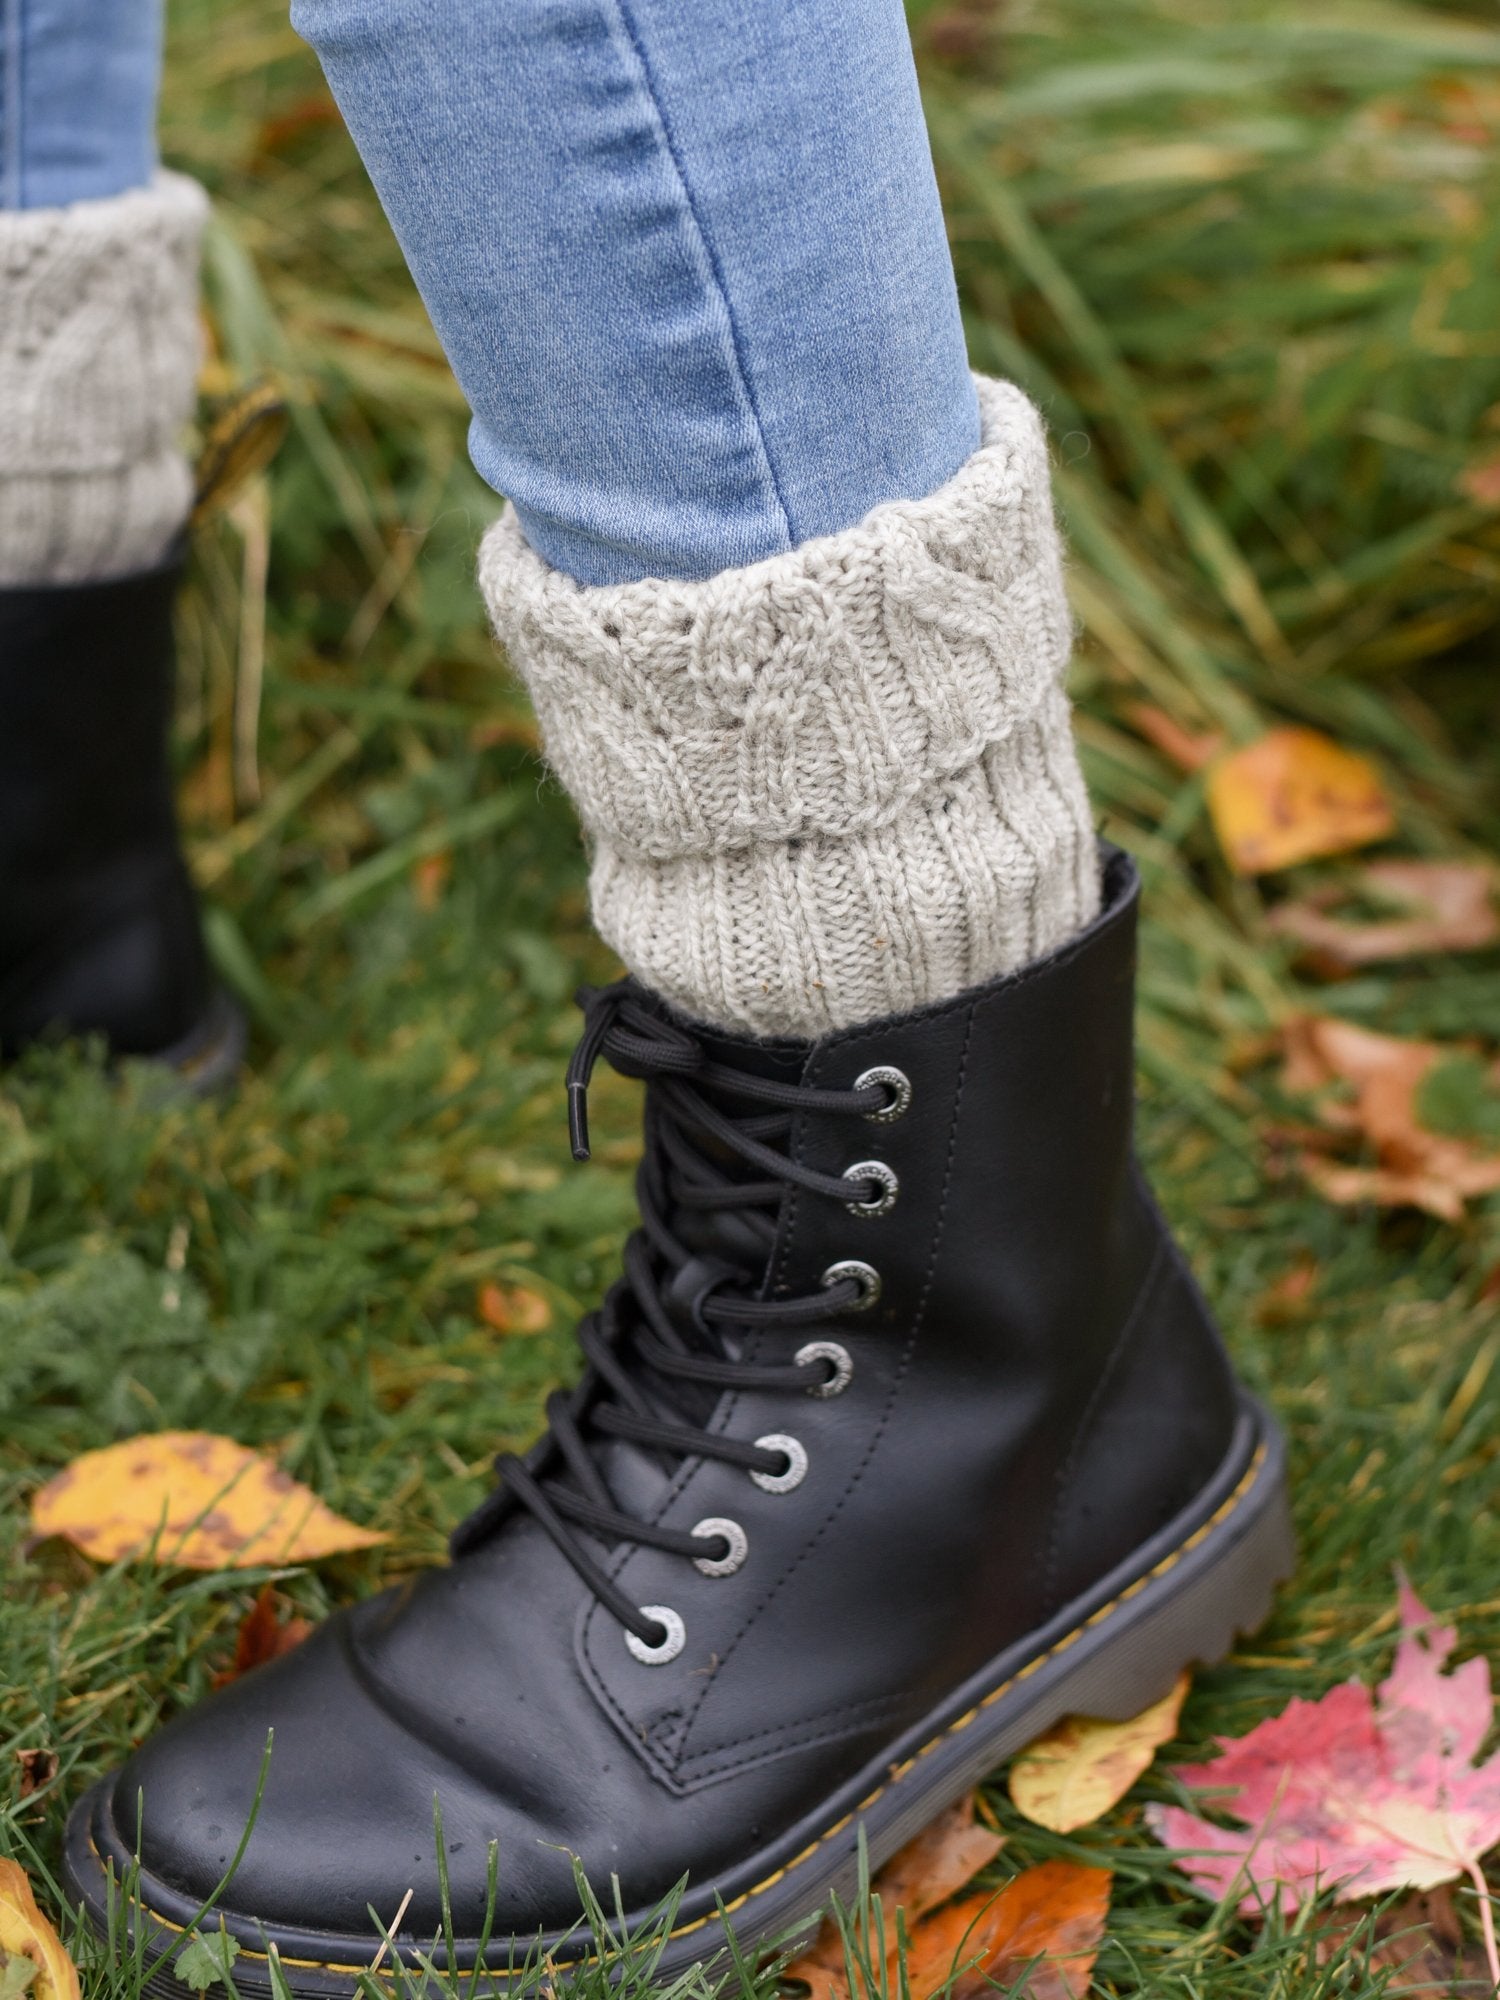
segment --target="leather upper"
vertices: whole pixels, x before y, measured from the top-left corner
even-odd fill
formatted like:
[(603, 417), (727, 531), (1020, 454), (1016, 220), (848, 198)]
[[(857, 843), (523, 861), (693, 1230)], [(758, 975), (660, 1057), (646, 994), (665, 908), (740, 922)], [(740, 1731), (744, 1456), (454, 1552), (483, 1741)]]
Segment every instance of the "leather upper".
[(178, 846), (169, 757), (174, 668), (172, 605), (181, 565), (174, 560), (148, 572), (108, 582), (0, 591), (0, 1054), (12, 1055), (28, 1041), (47, 1034), (101, 1034), (117, 1054), (156, 1054), (183, 1040), (205, 1015), (210, 987), (194, 895)]
[[(744, 1528), (750, 1552), (735, 1575), (704, 1576), (686, 1558), (629, 1544), (601, 1554), (632, 1602), (675, 1609), (687, 1636), (675, 1660), (647, 1666), (531, 1518), (517, 1512), (451, 1564), (333, 1619), (299, 1649), (177, 1720), (136, 1755), (115, 1785), (115, 1823), (129, 1846), (144, 1793), (144, 1874), (196, 1898), (216, 1883), (242, 1832), (270, 1727), (276, 1739), (259, 1820), (223, 1907), (278, 1926), (367, 1933), (369, 1903), (388, 1918), (413, 1886), (407, 1925), (418, 1934), (439, 1921), (431, 1803), (440, 1795), (459, 1934), (481, 1927), (487, 1843), (500, 1840), (498, 1928), (530, 1933), (577, 1919), (570, 1854), (599, 1885), (617, 1872), (628, 1908), (649, 1905), (686, 1872), (703, 1882), (794, 1823), (966, 1678), (1083, 1593), (1194, 1499), (1221, 1464), (1233, 1434), (1236, 1392), (1218, 1338), (1142, 1183), (1132, 1155), (1132, 990), (1137, 879), (1130, 862), (1108, 858), (1103, 915), (1048, 961), (917, 1013), (798, 1046), (709, 1038), (718, 1060), (755, 1062), (819, 1087), (848, 1088), (872, 1065), (895, 1065), (911, 1080), (910, 1108), (892, 1124), (808, 1111), (796, 1119), (791, 1155), (832, 1174), (873, 1159), (895, 1170), (900, 1194), (886, 1215), (856, 1215), (827, 1195), (787, 1192), (764, 1285), (768, 1295), (807, 1295), (831, 1263), (858, 1257), (879, 1269), (884, 1287), (875, 1309), (746, 1337), (745, 1353), (787, 1362), (809, 1337), (845, 1345), (854, 1375), (839, 1395), (734, 1389), (711, 1404), (707, 1427), (746, 1442), (789, 1433), (806, 1449), (808, 1472), (793, 1492), (765, 1492), (742, 1470), (700, 1458), (676, 1465), (620, 1442), (606, 1447), (610, 1487), (636, 1515), (684, 1527), (726, 1515)], [(708, 1246), (720, 1224), (697, 1216)]]

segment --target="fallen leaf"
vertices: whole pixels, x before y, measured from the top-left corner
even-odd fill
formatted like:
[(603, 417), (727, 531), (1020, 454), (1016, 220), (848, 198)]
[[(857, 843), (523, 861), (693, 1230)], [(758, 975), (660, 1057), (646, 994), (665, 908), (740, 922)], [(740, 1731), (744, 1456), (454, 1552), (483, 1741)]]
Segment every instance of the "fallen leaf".
[(17, 1748), (13, 1753), (19, 1769), (19, 1796), (24, 1799), (50, 1783), (60, 1767), (57, 1752), (46, 1748), (31, 1748)]
[[(1057, 1860), (1021, 1872), (997, 1892), (977, 1891), (956, 1902), (950, 1900), (999, 1852), (1002, 1838), (977, 1824), (972, 1795), (948, 1811), (885, 1865), (873, 1881), (872, 1892), (879, 1896), (887, 1955), (885, 1991), (901, 1991), (896, 1910), (903, 1912), (908, 1943), (905, 1971), (910, 2000), (927, 2000), (949, 1988), (954, 2000), (974, 2000), (997, 1989), (1033, 2000), (1078, 2000), (1087, 1990), (1107, 1916), (1111, 1878), (1109, 1871)], [(783, 1979), (807, 1984), (814, 2000), (852, 2000), (841, 1938), (833, 1923), (825, 1923), (814, 1948), (788, 1969)]]
[[(1496, 873), (1483, 862), (1428, 862), (1386, 858), (1352, 872), (1344, 886), (1283, 903), (1270, 913), (1269, 928), (1304, 946), (1316, 969), (1337, 973), (1371, 964), (1429, 953), (1481, 949), (1500, 940), (1500, 918), (1495, 905)], [(1353, 922), (1330, 913), (1338, 900), (1354, 896), (1394, 904), (1415, 914), (1384, 921)]]
[(1239, 1740), (1219, 1739), (1221, 1754), (1208, 1764), (1175, 1773), (1186, 1786), (1209, 1793), (1211, 1807), (1242, 1822), (1227, 1828), (1179, 1807), (1147, 1805), (1147, 1822), (1164, 1845), (1184, 1850), (1177, 1865), (1214, 1900), (1235, 1894), (1247, 1915), (1277, 1903), (1289, 1914), (1318, 1891), (1335, 1888), (1340, 1901), (1403, 1889), (1429, 1889), (1468, 1873), (1480, 1886), (1478, 1860), (1500, 1837), (1500, 1753), (1478, 1768), (1473, 1763), (1494, 1719), (1488, 1665), (1482, 1657), (1445, 1672), (1457, 1636), (1453, 1629), (1436, 1625), (1403, 1578), (1400, 1587), (1401, 1635), (1391, 1672), (1374, 1697), (1360, 1681), (1343, 1682), (1317, 1701), (1295, 1700)]
[(228, 1668), (213, 1675), (213, 1686), (218, 1687), (228, 1685), (253, 1669), (295, 1649), (313, 1630), (312, 1620), (290, 1614), (273, 1584), (267, 1583), (260, 1589), (252, 1606), (239, 1625), (233, 1664)]
[(958, 1893), (995, 1859), (1005, 1843), (1002, 1836), (976, 1821), (976, 1798), (972, 1793), (950, 1807), (888, 1861), (879, 1872), (876, 1885), (887, 1909), (901, 1908), (912, 1923)]
[[(910, 1926), (963, 1889), (1002, 1850), (1003, 1838), (976, 1820), (977, 1795), (970, 1793), (947, 1809), (885, 1863), (872, 1884), (881, 1901), (894, 1949), (894, 1913), (899, 1907)], [(849, 2000), (843, 1947), (838, 1928), (826, 1920), (813, 1946), (784, 1975), (807, 1984), (814, 2000)]]
[[(1029, 2000), (1080, 2000), (1088, 1989), (1108, 1913), (1111, 1877), (1108, 1871), (1058, 1859), (1022, 1871), (993, 1896), (978, 1893), (931, 1916), (914, 1929), (906, 1962), (911, 2000), (926, 2000), (947, 1990), (953, 2000), (974, 2000), (996, 1992)], [(900, 1990), (892, 1976), (887, 1991)]]
[[(27, 1876), (17, 1862), (0, 1858), (0, 1978), (27, 1995), (27, 2000), (79, 2000), (79, 1976), (54, 1927), (38, 1908)], [(25, 1960), (30, 1960), (36, 1971), (30, 1977), (26, 1974)]]
[(251, 164), (259, 164), (283, 152), (309, 132), (341, 126), (342, 119), (332, 95), (325, 91), (316, 91), (300, 99), (286, 112), (262, 123)]
[(1293, 1324), (1304, 1316), (1316, 1284), (1319, 1263), (1311, 1253), (1304, 1253), (1262, 1292), (1255, 1305), (1255, 1319), (1261, 1326), (1272, 1327)]
[(1217, 730), (1192, 732), (1163, 710), (1149, 703), (1135, 701), (1126, 705), (1125, 715), (1142, 736), (1184, 772), (1192, 773), (1205, 768), (1225, 747), (1224, 732)]
[(1283, 1087), (1293, 1094), (1323, 1093), (1336, 1084), (1352, 1092), (1347, 1098), (1322, 1096), (1316, 1107), (1319, 1123), (1330, 1132), (1368, 1143), (1377, 1157), (1374, 1167), (1329, 1158), (1319, 1145), (1304, 1145), (1297, 1162), (1310, 1182), (1331, 1201), (1342, 1204), (1372, 1202), (1387, 1206), (1414, 1206), (1447, 1221), (1461, 1220), (1466, 1199), (1500, 1189), (1500, 1157), (1467, 1138), (1434, 1131), (1420, 1121), (1418, 1097), (1421, 1087), (1451, 1053), (1440, 1044), (1385, 1036), (1333, 1017), (1301, 1015), (1283, 1028)]
[(1009, 1788), (1013, 1803), (1029, 1819), (1053, 1831), (1066, 1834), (1093, 1823), (1121, 1799), (1152, 1762), (1156, 1749), (1175, 1735), (1182, 1705), (1190, 1685), (1190, 1676), (1182, 1674), (1167, 1695), (1128, 1722), (1082, 1717), (1067, 1717), (1021, 1753), (1010, 1771)]
[(524, 1286), (488, 1282), (481, 1287), (477, 1303), (480, 1318), (497, 1331), (508, 1334), (532, 1334), (545, 1330), (552, 1318), (549, 1302), (538, 1293)]
[(1460, 492), (1478, 506), (1485, 509), (1500, 507), (1500, 457), (1492, 457), (1467, 468), (1458, 476), (1457, 485)]
[(1464, 1980), (1463, 1933), (1450, 1887), (1441, 1885), (1428, 1891), (1415, 1893), (1371, 1916), (1337, 1918), (1318, 1935), (1318, 1958), (1323, 1964), (1353, 1945), (1360, 1968), (1370, 1975), (1389, 1970), (1393, 1976), (1381, 1991), (1393, 2000), (1399, 1996), (1452, 1995)]
[(414, 898), (419, 908), (429, 912), (437, 908), (441, 902), (452, 874), (453, 858), (451, 850), (440, 850), (418, 860), (412, 869), (412, 882)]
[(1394, 831), (1394, 818), (1377, 772), (1365, 758), (1311, 728), (1281, 727), (1218, 759), (1208, 772), (1207, 800), (1217, 837), (1233, 871), (1253, 876), (1282, 869), (1316, 857), (1344, 852), (1382, 838)]
[(62, 1536), (98, 1562), (150, 1554), (159, 1563), (208, 1570), (305, 1561), (373, 1546), (386, 1538), (342, 1519), (275, 1464), (231, 1440), (202, 1432), (165, 1432), (146, 1435), (81, 1455), (35, 1494), (30, 1514), (36, 1534)]

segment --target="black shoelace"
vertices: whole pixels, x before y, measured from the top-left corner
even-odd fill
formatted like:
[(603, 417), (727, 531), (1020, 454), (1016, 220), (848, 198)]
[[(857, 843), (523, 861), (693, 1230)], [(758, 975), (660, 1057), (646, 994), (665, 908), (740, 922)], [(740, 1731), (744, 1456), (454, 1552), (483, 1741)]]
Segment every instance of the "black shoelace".
[(879, 1195), (879, 1184), (820, 1172), (780, 1151), (799, 1110), (867, 1117), (888, 1107), (889, 1094), (879, 1082), (857, 1090), (818, 1089), (758, 1076), (712, 1060), (693, 1033), (653, 1011), (631, 980), (580, 994), (586, 1025), (567, 1072), (570, 1136), (575, 1159), (588, 1159), (587, 1091), (597, 1059), (648, 1083), (647, 1145), (637, 1182), (641, 1225), (626, 1242), (622, 1276), (577, 1331), (587, 1366), (577, 1386), (548, 1397), (544, 1437), (525, 1459), (508, 1452), (494, 1460), (500, 1486), (453, 1536), (455, 1554), (473, 1546), (516, 1504), (530, 1513), (603, 1606), (645, 1645), (657, 1645), (664, 1629), (619, 1590), (585, 1544), (585, 1533), (606, 1543), (627, 1541), (689, 1558), (721, 1559), (727, 1543), (641, 1520), (618, 1505), (593, 1454), (604, 1440), (623, 1440), (681, 1461), (696, 1456), (777, 1477), (787, 1470), (786, 1454), (718, 1435), (662, 1409), (642, 1374), (714, 1392), (732, 1388), (809, 1390), (809, 1366), (740, 1361), (726, 1347), (728, 1331), (809, 1325), (869, 1302), (858, 1278), (840, 1275), (807, 1297), (760, 1297), (760, 1274), (695, 1252), (672, 1231), (668, 1214), (731, 1210), (769, 1257), (782, 1197), (790, 1186), (846, 1203)]

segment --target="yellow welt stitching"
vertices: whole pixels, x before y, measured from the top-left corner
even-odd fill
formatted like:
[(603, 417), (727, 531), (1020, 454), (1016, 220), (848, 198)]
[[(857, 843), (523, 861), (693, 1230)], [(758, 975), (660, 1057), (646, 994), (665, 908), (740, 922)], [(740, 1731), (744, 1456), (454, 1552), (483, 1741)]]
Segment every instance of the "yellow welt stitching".
[[(1257, 1479), (1267, 1454), (1267, 1446), (1262, 1442), (1239, 1484), (1209, 1519), (1180, 1546), (1042, 1654), (1025, 1664), (1016, 1674), (984, 1696), (980, 1702), (923, 1745), (852, 1811), (830, 1826), (789, 1863), (724, 1906), (724, 1913), (729, 1915), (791, 1874), (879, 1799), (921, 1759), (974, 1720), (978, 1713), (1075, 1643), (1085, 1632), (1111, 1615), (1158, 1577), (1167, 1573), (1204, 1540), (1242, 1501)], [(355, 1976), (366, 1967), (282, 1956), (283, 1964)], [(708, 1915), (673, 1928), (668, 1939), (689, 1935), (713, 1920)], [(180, 1936), (186, 1930), (142, 1902), (141, 1907), (153, 1920)], [(241, 1956), (269, 1963), (268, 1955), (243, 1946)], [(90, 1831), (87, 1844), (103, 1872), (105, 1865)]]

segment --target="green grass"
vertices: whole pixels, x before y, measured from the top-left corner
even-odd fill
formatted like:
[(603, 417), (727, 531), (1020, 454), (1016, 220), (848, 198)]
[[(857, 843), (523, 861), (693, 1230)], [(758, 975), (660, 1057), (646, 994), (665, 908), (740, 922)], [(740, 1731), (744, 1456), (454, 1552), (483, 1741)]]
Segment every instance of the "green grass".
[[(631, 1214), (634, 1092), (601, 1076), (594, 1164), (569, 1164), (560, 1095), (575, 981), (607, 969), (585, 926), (581, 857), (566, 805), (536, 764), (525, 706), (492, 657), (469, 576), (475, 542), (496, 503), (465, 464), (463, 409), (355, 159), (276, 0), (177, 0), (164, 146), (218, 196), (208, 284), (226, 380), (272, 368), (293, 397), (294, 431), (273, 473), (264, 655), (241, 603), (256, 509), (201, 536), (184, 614), (183, 790), (217, 958), (256, 1016), (252, 1071), (222, 1106), (165, 1105), (75, 1053), (35, 1058), (0, 1087), (0, 1846), (48, 1880), (67, 1800), (223, 1665), (259, 1576), (184, 1579), (136, 1566), (100, 1574), (62, 1547), (27, 1543), (27, 1496), (76, 1452), (147, 1427), (202, 1426), (269, 1448), (334, 1506), (390, 1535), (386, 1550), (284, 1580), (310, 1614), (441, 1553), (446, 1528), (485, 1491), (490, 1455), (530, 1437), (546, 1390), (571, 1369), (570, 1319), (598, 1297)], [(1388, 1659), (1396, 1562), (1474, 1647), (1500, 1654), (1500, 1534), (1495, 1507), (1500, 1319), (1482, 1289), (1500, 1262), (1500, 1207), (1478, 1204), (1462, 1228), (1328, 1208), (1282, 1168), (1267, 1133), (1284, 1110), (1255, 1048), (1298, 1005), (1492, 1047), (1500, 1024), (1500, 954), (1398, 968), (1325, 990), (1302, 987), (1264, 925), (1269, 888), (1230, 879), (1206, 829), (1200, 782), (1177, 775), (1129, 726), (1133, 699), (1242, 739), (1274, 719), (1308, 720), (1376, 758), (1397, 803), (1404, 852), (1500, 851), (1500, 712), (1495, 673), (1500, 526), (1460, 490), (1463, 469), (1500, 453), (1500, 38), (1485, 16), (1404, 3), (1310, 10), (1299, 0), (1018, 0), (913, 10), (976, 361), (1022, 379), (1053, 423), (1083, 631), (1076, 679), (1087, 765), (1105, 826), (1142, 856), (1150, 893), (1140, 1020), (1143, 1146), (1250, 1382), (1273, 1400), (1291, 1435), (1304, 1562), (1268, 1630), (1194, 1689), (1181, 1751)], [(1255, 1932), (1196, 1901), (1142, 1829), (1139, 1800), (1168, 1793), (1156, 1774), (1101, 1825), (1064, 1842), (1023, 1825), (996, 1788), (1006, 1869), (1065, 1852), (1117, 1871), (1101, 1991), (1197, 2000), (1376, 1992), (1348, 1956), (1320, 1967), (1308, 1927)], [(488, 1279), (526, 1283), (554, 1306), (546, 1331), (500, 1338), (475, 1311)], [(1286, 1324), (1261, 1312), (1266, 1289), (1308, 1254), (1318, 1274), (1304, 1313)], [(11, 1750), (54, 1748), (57, 1779), (22, 1800)], [(139, 1978), (92, 1961), (91, 1992), (131, 2000)]]

